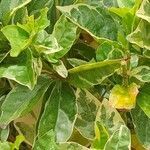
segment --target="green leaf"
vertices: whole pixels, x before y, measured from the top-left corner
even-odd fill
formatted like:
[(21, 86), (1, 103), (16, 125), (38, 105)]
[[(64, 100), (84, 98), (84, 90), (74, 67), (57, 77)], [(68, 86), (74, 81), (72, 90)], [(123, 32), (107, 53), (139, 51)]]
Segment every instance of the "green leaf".
[(6, 36), (10, 43), (11, 47), (10, 55), (13, 57), (17, 57), (21, 51), (22, 51), (28, 47), (30, 45), (31, 41), (29, 38), (29, 34), (21, 28), (15, 25), (9, 25), (7, 26), (6, 26), (1, 30), (5, 36)]
[(138, 138), (143, 146), (147, 149), (149, 149), (150, 145), (150, 129), (149, 131), (150, 127), (150, 118), (144, 113), (142, 109), (141, 110), (139, 106), (138, 108), (138, 104), (137, 107), (134, 109), (132, 111), (133, 122), (135, 126), (135, 130)]
[(12, 150), (15, 150), (13, 149), (18, 150), (19, 150), (20, 145), (25, 139), (23, 135), (18, 135), (16, 138), (15, 143), (13, 143), (12, 148)]
[(106, 41), (107, 42), (104, 42), (100, 45), (96, 51), (96, 60), (99, 61), (103, 61), (107, 59), (108, 57), (108, 55), (111, 51), (113, 47), (112, 43), (110, 43)]
[(109, 149), (114, 150), (130, 150), (131, 148), (131, 137), (129, 129), (124, 125), (121, 125), (121, 127), (113, 133), (109, 139), (108, 140), (104, 148), (104, 150), (111, 150)]
[(15, 119), (16, 119), (22, 115), (23, 115), (31, 111), (33, 107), (40, 99), (43, 95), (47, 89), (49, 85), (51, 80), (48, 78), (44, 77), (40, 77), (37, 84), (33, 90), (31, 90), (26, 87), (19, 85), (10, 91), (11, 92), (7, 95), (5, 100), (1, 107), (1, 113), (2, 111), (0, 118), (0, 125), (5, 126), (9, 124), (9, 123)]
[(37, 12), (43, 8), (46, 7), (50, 9), (51, 9), (52, 5), (53, 7), (54, 1), (55, 0), (43, 0), (41, 1), (37, 0), (33, 0), (29, 3), (28, 8), (28, 10), (30, 14), (36, 13)]
[(56, 144), (55, 140), (55, 136), (53, 131), (51, 130), (47, 132), (42, 136), (40, 137), (39, 138), (35, 143), (33, 147), (33, 150), (39, 150), (43, 149), (48, 150), (48, 149), (53, 150), (89, 150), (89, 149), (77, 143), (73, 142), (62, 142), (58, 144)]
[(52, 91), (46, 103), (44, 111), (40, 120), (39, 126), (38, 129), (38, 136), (40, 137), (44, 135), (48, 132), (52, 130), (55, 132), (57, 142), (63, 142), (67, 141), (69, 137), (70, 137), (73, 130), (74, 122), (76, 118), (77, 109), (76, 106), (76, 101), (75, 95), (73, 90), (68, 84), (62, 83), (56, 83), (56, 85), (54, 86)]
[(148, 58), (150, 58), (150, 50), (144, 50), (143, 55)]
[(83, 137), (90, 139), (94, 139), (95, 134), (94, 133), (94, 126), (97, 112), (98, 108), (100, 105), (100, 103), (98, 99), (92, 95), (89, 91), (85, 90), (82, 90), (78, 89), (76, 93), (77, 102), (78, 110), (78, 114), (77, 119), (75, 123), (75, 126), (78, 131), (83, 135)]
[(118, 6), (124, 8), (125, 7), (132, 8), (134, 6), (135, 2), (135, 0), (125, 0), (127, 1), (123, 0), (117, 0)]
[(1, 0), (0, 5), (0, 19), (5, 25), (8, 24), (11, 18), (17, 10), (25, 6), (30, 2), (32, 1), (30, 0), (18, 0), (20, 1), (16, 0), (11, 1), (13, 0)]
[(38, 52), (39, 53), (45, 54), (45, 57), (51, 55), (49, 56), (54, 55), (54, 53), (61, 51), (63, 49), (58, 43), (57, 39), (52, 35), (46, 34), (48, 33), (44, 30), (40, 31), (37, 35), (36, 40), (34, 44), (34, 47)]
[(134, 68), (131, 72), (131, 77), (135, 77), (136, 78), (142, 82), (150, 82), (150, 67), (146, 66), (140, 66), (136, 68)]
[(69, 70), (69, 82), (73, 85), (77, 87), (83, 88), (87, 88), (92, 86), (95, 85), (99, 84), (103, 81), (108, 77), (115, 73), (120, 66), (120, 60), (113, 60), (111, 61), (107, 61), (94, 63), (90, 63), (83, 65), (79, 66)]
[(88, 148), (81, 145), (77, 143), (73, 142), (65, 142), (67, 143), (63, 143), (59, 144), (59, 146), (58, 150), (90, 150)]
[(101, 0), (77, 0), (76, 4), (77, 3), (82, 3), (95, 6), (98, 5), (100, 5), (100, 1), (103, 1)]
[(140, 107), (149, 118), (150, 118), (150, 100), (149, 102), (150, 94), (149, 92), (150, 84), (145, 84), (139, 91), (139, 93), (137, 98), (137, 102)]
[(12, 19), (13, 24), (22, 23), (24, 22), (27, 16), (27, 7), (23, 7), (18, 10), (16, 12), (13, 16)]
[(16, 58), (9, 57), (5, 58), (1, 64), (0, 65), (0, 78), (5, 77), (5, 78), (13, 80), (17, 82), (22, 85), (24, 85), (30, 88), (31, 90), (34, 87), (37, 81), (37, 77), (40, 73), (42, 68), (41, 60), (39, 59), (33, 58), (32, 54), (30, 50), (26, 50), (26, 51), (22, 53)]
[(150, 39), (149, 35), (150, 31), (150, 23), (146, 22), (148, 21), (141, 20), (136, 30), (129, 35), (127, 37), (128, 41), (141, 47), (141, 48), (145, 48), (150, 50), (150, 41), (149, 43)]
[(35, 26), (39, 27), (38, 28), (38, 31), (43, 30), (50, 25), (50, 22), (47, 17), (48, 8), (47, 7), (43, 9), (42, 10), (41, 8), (40, 15), (35, 21)]
[(27, 18), (27, 22), (25, 24), (21, 24), (17, 23), (17, 25), (8, 25), (1, 29), (2, 32), (6, 37), (10, 43), (11, 47), (10, 55), (13, 57), (17, 57), (20, 53), (28, 47), (29, 47), (33, 40), (36, 34), (40, 31), (46, 28), (49, 24), (49, 22), (47, 18), (47, 14), (48, 8), (45, 8), (40, 11), (40, 16), (36, 19), (34, 21), (34, 17), (33, 15)]
[(62, 50), (53, 54), (45, 56), (47, 57), (47, 58), (50, 62), (54, 62), (54, 63), (58, 61), (58, 59), (64, 56), (70, 49), (76, 39), (77, 26), (72, 23), (73, 22), (68, 21), (68, 19), (64, 16), (62, 15), (56, 23), (54, 27), (53, 33), (52, 34), (56, 39), (58, 43), (59, 46), (62, 47)]
[(48, 8), (46, 7), (42, 9), (41, 9), (39, 14), (37, 18), (35, 20), (35, 16), (33, 15), (26, 17), (26, 23), (23, 24), (17, 23), (17, 27), (18, 26), (23, 29), (31, 35), (29, 36), (33, 38), (39, 31), (43, 30), (47, 27), (49, 26), (50, 22), (47, 17)]
[(123, 58), (123, 52), (120, 50), (118, 45), (115, 45), (115, 43), (107, 41), (103, 42), (97, 49), (96, 53), (96, 57), (97, 61), (103, 61), (108, 59), (112, 60), (111, 59), (113, 60), (114, 59), (119, 59)]
[(137, 12), (137, 14), (136, 12), (137, 16), (149, 22), (150, 24), (150, 1), (148, 0), (143, 0), (143, 1), (140, 8)]
[(68, 58), (70, 59), (67, 59), (69, 63), (70, 64), (74, 67), (80, 66), (81, 65), (89, 63), (88, 62), (81, 59), (72, 58)]
[(7, 142), (2, 142), (4, 143), (0, 142), (0, 149), (3, 150), (11, 150), (11, 145)]
[(71, 47), (74, 43), (74, 42), (76, 39), (77, 26), (72, 23), (69, 21), (68, 20), (66, 17), (62, 15), (58, 21), (56, 23), (54, 27), (53, 33), (52, 33), (57, 40), (60, 46), (63, 47), (63, 52), (59, 53), (58, 56), (61, 57), (62, 57), (62, 55), (66, 54)]
[(110, 9), (109, 7), (109, 11), (114, 13), (120, 17), (124, 17), (131, 9), (126, 7), (122, 8), (111, 7)]
[(117, 27), (115, 22), (113, 19), (104, 7), (96, 7), (84, 4), (75, 4), (77, 5), (73, 5), (62, 7), (57, 7), (62, 13), (81, 28), (89, 33), (93, 36), (98, 39), (103, 38), (107, 38), (111, 40), (116, 40), (117, 36)]
[(36, 141), (33, 146), (33, 150), (43, 150), (41, 149), (45, 150), (43, 149), (48, 150), (57, 150), (57, 146), (55, 142), (55, 136), (53, 130), (50, 130), (48, 131), (41, 136), (40, 135)]
[(96, 136), (94, 141), (92, 145), (92, 148), (100, 150), (103, 150), (106, 143), (109, 137), (109, 135), (105, 127), (103, 125), (102, 126), (100, 122), (96, 122), (95, 127), (95, 132)]
[(118, 7), (117, 0), (110, 0), (112, 1), (108, 0), (77, 0), (78, 3), (82, 3), (94, 6), (98, 6), (102, 4), (107, 7), (113, 7), (111, 6)]
[[(115, 134), (119, 131), (122, 125), (124, 126), (125, 124), (123, 120), (118, 112), (115, 108), (111, 107), (111, 106), (108, 100), (104, 99), (101, 105), (101, 106), (98, 111), (95, 122), (95, 139), (93, 144), (92, 147), (99, 150), (106, 150), (109, 145), (110, 144), (114, 150), (116, 149), (112, 146), (116, 146), (120, 144), (121, 144), (122, 141), (117, 137), (117, 140)], [(115, 143), (111, 141), (114, 140), (115, 138)], [(118, 143), (120, 143), (119, 144), (115, 144)], [(115, 136), (112, 135), (114, 134)], [(109, 143), (110, 140), (111, 142)], [(110, 146), (108, 149), (109, 150)]]
[(70, 5), (76, 2), (78, 0), (59, 0), (59, 5), (61, 6)]
[(54, 64), (53, 63), (53, 68), (61, 77), (66, 78), (68, 76), (68, 72), (63, 62), (60, 60), (60, 61)]
[(109, 134), (110, 135), (111, 135), (117, 130), (122, 126), (120, 125), (125, 125), (124, 121), (123, 120), (118, 112), (115, 108), (111, 107), (111, 106), (108, 100), (104, 99), (100, 108), (98, 111), (96, 119), (96, 123), (98, 122), (102, 123), (100, 124), (105, 127)]
[[(99, 0), (103, 2), (104, 6), (109, 7), (118, 7), (118, 5), (117, 0), (110, 0), (112, 1), (108, 0)], [(92, 1), (93, 0), (91, 0), (91, 1)]]
[(137, 54), (131, 54), (130, 64), (131, 68), (136, 68), (138, 66), (139, 58)]
[(5, 99), (6, 95), (3, 94), (4, 91), (0, 91), (1, 92), (0, 95), (1, 93), (0, 97), (1, 95), (0, 100), (0, 108)]
[(10, 133), (10, 129), (8, 125), (5, 129), (0, 129), (0, 139), (2, 142), (7, 141), (8, 138)]
[[(17, 119), (16, 119), (13, 121), (15, 129), (16, 129), (19, 134), (23, 134), (23, 135), (25, 138), (25, 142), (30, 145), (32, 146), (36, 137), (36, 127), (38, 123), (38, 119), (41, 111), (42, 104), (41, 100), (42, 102), (44, 98), (43, 98), (33, 107), (31, 112), (26, 114), (27, 115), (22, 116)], [(47, 91), (48, 93), (48, 90)]]

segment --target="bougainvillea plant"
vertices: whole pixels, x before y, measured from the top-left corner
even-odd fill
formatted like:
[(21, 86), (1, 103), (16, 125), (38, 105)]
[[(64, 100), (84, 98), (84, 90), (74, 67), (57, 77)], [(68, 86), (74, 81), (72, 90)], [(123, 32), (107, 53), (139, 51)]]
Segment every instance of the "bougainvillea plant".
[(150, 0), (0, 0), (0, 108), (0, 150), (91, 150), (146, 150), (150, 149)]

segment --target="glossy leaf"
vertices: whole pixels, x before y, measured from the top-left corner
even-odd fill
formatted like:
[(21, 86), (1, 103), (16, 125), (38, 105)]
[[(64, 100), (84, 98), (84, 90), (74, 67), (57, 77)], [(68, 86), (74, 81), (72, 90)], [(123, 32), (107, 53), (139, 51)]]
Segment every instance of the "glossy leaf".
[(79, 65), (87, 64), (89, 62), (79, 59), (74, 58), (71, 58), (67, 59), (70, 64), (74, 67), (81, 66)]
[(31, 38), (33, 38), (38, 32), (43, 30), (47, 27), (49, 26), (50, 22), (47, 17), (48, 8), (46, 7), (42, 9), (41, 9), (39, 13), (39, 15), (35, 20), (35, 16), (33, 15), (26, 17), (26, 21), (25, 19), (26, 22), (22, 24), (18, 23), (17, 22), (17, 26), (18, 26), (30, 34)]
[(96, 134), (95, 139), (92, 146), (95, 150), (96, 149), (103, 150), (106, 143), (109, 137), (109, 134), (105, 127), (103, 125), (102, 126), (100, 122), (96, 122), (95, 127), (95, 136)]
[(123, 125), (125, 124), (123, 120), (118, 112), (115, 108), (111, 107), (111, 106), (108, 100), (104, 99), (100, 108), (97, 114), (96, 121), (96, 122), (100, 122), (106, 129), (108, 131), (109, 135), (113, 135), (111, 134), (113, 133)]
[(99, 39), (102, 38), (107, 38), (111, 40), (116, 40), (117, 34), (117, 26), (114, 20), (113, 19), (104, 7), (96, 7), (84, 4), (75, 4), (77, 5), (73, 5), (62, 7), (57, 7), (62, 13), (81, 28), (89, 33), (93, 36)]
[(41, 9), (45, 7), (48, 7), (50, 10), (52, 6), (53, 6), (54, 2), (54, 0), (43, 0), (41, 1), (37, 0), (33, 0), (29, 3), (28, 8), (29, 13), (35, 13)]
[(149, 91), (150, 85), (149, 84), (145, 84), (139, 91), (139, 94), (137, 98), (137, 102), (138, 104), (147, 116), (150, 118), (150, 103), (149, 99), (150, 95)]
[(70, 137), (73, 130), (74, 122), (76, 118), (77, 109), (76, 106), (75, 95), (73, 89), (68, 85), (64, 83), (60, 84), (61, 83), (57, 83), (54, 87), (46, 103), (44, 111), (40, 120), (39, 126), (38, 129), (38, 136), (40, 137), (44, 135), (50, 131), (53, 130), (56, 136), (57, 142), (63, 142), (67, 141), (69, 137)]
[(103, 1), (101, 0), (77, 0), (76, 4), (77, 3), (82, 3), (90, 5), (96, 6), (100, 5), (100, 1)]
[(150, 10), (150, 1), (148, 0), (143, 0), (143, 1), (140, 8), (137, 12), (137, 16), (149, 22), (150, 24), (150, 12), (149, 14)]
[(149, 131), (150, 125), (150, 118), (148, 118), (148, 117), (143, 111), (140, 107), (137, 106), (136, 108), (132, 110), (132, 112), (133, 122), (135, 126), (135, 130), (138, 138), (144, 147), (147, 149), (150, 147), (150, 129)]
[(136, 30), (129, 35), (128, 34), (127, 40), (128, 38), (128, 41), (141, 47), (141, 48), (145, 48), (150, 50), (150, 41), (149, 43), (150, 39), (149, 35), (150, 29), (150, 23), (146, 22), (148, 21), (141, 20)]
[(148, 50), (144, 50), (143, 55), (148, 58), (150, 58), (150, 51)]
[(30, 50), (27, 50), (27, 51), (19, 55), (19, 57), (15, 58), (7, 57), (0, 65), (0, 78), (5, 77), (5, 78), (13, 80), (17, 82), (22, 85), (24, 85), (30, 88), (31, 90), (34, 87), (37, 81), (37, 77), (41, 72), (42, 67), (41, 60), (39, 59), (33, 58), (33, 57)]
[(146, 66), (140, 66), (136, 68), (131, 71), (131, 78), (132, 76), (136, 78), (142, 82), (150, 82), (150, 67)]
[[(117, 111), (117, 110), (111, 107), (108, 100), (104, 99), (101, 106), (98, 111), (96, 118), (95, 125), (95, 139), (92, 146), (93, 148), (103, 150), (110, 144), (111, 145), (112, 144), (114, 146), (118, 145), (116, 143), (120, 143), (121, 141), (115, 137), (115, 144), (113, 141), (112, 143), (111, 139), (113, 134), (114, 134), (120, 129), (123, 124), (124, 127), (124, 122), (120, 115)], [(109, 144), (109, 141), (111, 141), (111, 142)]]
[(114, 13), (120, 17), (124, 17), (131, 9), (126, 7), (122, 8), (111, 7), (110, 9), (109, 7), (109, 11)]
[(111, 61), (99, 62), (95, 63), (91, 63), (79, 66), (69, 70), (69, 82), (73, 85), (77, 87), (84, 88), (86, 88), (95, 85), (99, 84), (103, 81), (108, 77), (110, 76), (119, 69), (120, 65), (120, 60), (113, 61), (113, 60)]
[(61, 143), (59, 146), (58, 150), (89, 150), (89, 149), (77, 143), (71, 142), (67, 142), (65, 143)]
[(27, 18), (27, 22), (25, 24), (21, 24), (17, 23), (17, 25), (8, 25), (2, 28), (2, 32), (6, 37), (10, 43), (11, 47), (10, 55), (13, 57), (17, 57), (22, 51), (29, 47), (33, 40), (33, 39), (37, 33), (41, 30), (45, 29), (49, 24), (49, 22), (47, 18), (47, 14), (48, 8), (47, 8), (40, 10), (40, 16), (36, 19), (34, 21), (34, 16), (31, 16)]
[(131, 68), (136, 68), (138, 66), (139, 58), (137, 54), (131, 54), (130, 64)]
[(97, 61), (101, 61), (109, 59), (111, 60), (115, 59), (119, 59), (123, 58), (123, 52), (120, 50), (118, 45), (116, 45), (112, 42), (111, 42), (105, 41), (107, 42), (103, 42), (98, 48), (96, 52), (96, 57)]
[(55, 136), (53, 130), (50, 130), (48, 131), (41, 136), (40, 135), (36, 141), (33, 146), (33, 150), (39, 150), (43, 149), (48, 150), (48, 149), (53, 150), (57, 150), (57, 146), (55, 142)]
[(10, 127), (8, 126), (4, 129), (0, 129), (0, 141), (5, 142), (3, 141), (7, 141), (8, 138), (10, 133)]
[(77, 26), (72, 23), (73, 22), (68, 21), (68, 19), (66, 17), (62, 15), (56, 23), (54, 27), (53, 33), (52, 34), (56, 39), (58, 43), (59, 46), (62, 47), (62, 50), (53, 54), (45, 56), (47, 57), (47, 58), (50, 62), (54, 62), (54, 63), (58, 61), (58, 59), (64, 56), (70, 49), (76, 39)]
[(120, 150), (118, 149), (125, 150), (130, 150), (131, 148), (131, 137), (129, 129), (124, 125), (121, 125), (121, 127), (113, 133), (107, 142), (104, 148), (104, 150), (108, 150), (112, 149), (113, 150)]
[(10, 55), (13, 57), (17, 57), (21, 51), (22, 51), (27, 48), (30, 44), (29, 34), (21, 28), (15, 25), (9, 25), (5, 27), (2, 30), (3, 34), (6, 36), (9, 41), (11, 45), (11, 50)]
[(20, 0), (22, 1), (15, 0), (11, 1), (13, 0), (1, 0), (0, 7), (0, 20), (5, 24), (9, 23), (10, 20), (14, 13), (19, 9), (27, 5), (31, 0)]
[(35, 20), (35, 26), (37, 26), (38, 30), (39, 31), (44, 29), (49, 26), (50, 22), (47, 17), (48, 8), (47, 7), (43, 9), (42, 8), (40, 12), (40, 16), (36, 19)]
[(38, 53), (42, 54), (46, 54), (45, 57), (50, 54), (51, 55), (52, 55), (57, 52), (61, 51), (63, 48), (59, 45), (57, 40), (53, 35), (49, 35), (45, 30), (43, 30), (37, 34), (36, 40), (34, 44), (34, 48), (38, 51)]
[(6, 126), (7, 125), (12, 121), (15, 119), (16, 119), (22, 115), (27, 113), (31, 111), (33, 107), (40, 99), (47, 89), (49, 85), (51, 80), (49, 78), (41, 77), (40, 77), (37, 84), (33, 90), (31, 90), (26, 87), (19, 85), (10, 91), (11, 92), (7, 95), (5, 100), (1, 107), (1, 113), (2, 111), (0, 118), (0, 125)]
[(135, 0), (125, 0), (127, 1), (121, 0), (117, 0), (118, 5), (119, 7), (123, 7), (132, 8), (134, 6), (135, 2)]
[(68, 76), (68, 72), (63, 62), (62, 61), (58, 61), (60, 62), (53, 64), (53, 68), (61, 77), (66, 78)]
[(82, 90), (78, 89), (76, 93), (77, 101), (78, 110), (78, 114), (76, 122), (75, 121), (75, 126), (80, 133), (86, 138), (90, 139), (94, 139), (95, 134), (94, 133), (94, 127), (96, 116), (97, 111), (99, 106), (100, 106), (100, 104), (99, 100), (95, 97), (87, 90)]
[(103, 1), (104, 6), (109, 7), (118, 7), (118, 5), (117, 0), (110, 0), (112, 1), (108, 0), (101, 0), (102, 3)]

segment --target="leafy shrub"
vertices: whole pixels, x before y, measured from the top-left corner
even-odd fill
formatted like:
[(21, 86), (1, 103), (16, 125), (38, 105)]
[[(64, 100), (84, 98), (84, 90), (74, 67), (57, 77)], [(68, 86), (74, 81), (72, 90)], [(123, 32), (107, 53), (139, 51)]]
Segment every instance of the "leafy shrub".
[[(84, 150), (88, 149), (101, 150), (129, 150), (131, 149), (142, 150), (150, 148), (150, 80), (150, 0), (45, 0), (0, 0), (0, 20), (1, 24), (0, 41), (0, 104), (1, 108), (0, 121), (0, 150), (23, 149), (44, 150)], [(19, 134), (16, 139), (16, 142), (14, 138)], [(21, 144), (22, 140), (25, 143)]]

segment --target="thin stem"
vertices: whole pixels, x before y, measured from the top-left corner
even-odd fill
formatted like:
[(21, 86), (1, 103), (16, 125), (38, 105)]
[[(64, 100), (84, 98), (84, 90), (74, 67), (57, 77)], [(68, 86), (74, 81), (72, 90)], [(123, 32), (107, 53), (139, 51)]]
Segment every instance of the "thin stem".
[(128, 80), (129, 78), (127, 72), (128, 72), (127, 65), (125, 63), (122, 67), (123, 79), (123, 85), (127, 87), (128, 85)]
[(129, 48), (130, 50), (130, 45), (128, 42), (128, 49), (125, 49), (125, 55), (124, 60), (122, 66), (123, 81), (123, 85), (127, 87), (129, 83), (129, 74), (128, 73), (130, 69), (130, 57), (131, 59)]

